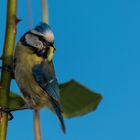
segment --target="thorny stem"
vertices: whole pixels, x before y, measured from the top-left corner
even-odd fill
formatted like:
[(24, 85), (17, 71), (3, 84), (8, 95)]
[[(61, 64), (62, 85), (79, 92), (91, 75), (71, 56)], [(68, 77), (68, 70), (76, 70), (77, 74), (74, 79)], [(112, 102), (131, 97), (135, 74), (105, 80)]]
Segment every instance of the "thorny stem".
[[(3, 50), (2, 63), (4, 65), (11, 65), (13, 62), (13, 54), (14, 46), (16, 31), (16, 24), (18, 20), (17, 21), (16, 15), (16, 11), (17, 1), (15, 0), (8, 0), (7, 3), (7, 15), (6, 30), (4, 46)], [(7, 106), (8, 102), (9, 91), (10, 89), (11, 76), (9, 72), (2, 70), (1, 76), (1, 80), (0, 97), (0, 101), (3, 105)], [(0, 140), (6, 140), (7, 128), (8, 121), (8, 117), (7, 113), (2, 112), (1, 114), (0, 127)]]

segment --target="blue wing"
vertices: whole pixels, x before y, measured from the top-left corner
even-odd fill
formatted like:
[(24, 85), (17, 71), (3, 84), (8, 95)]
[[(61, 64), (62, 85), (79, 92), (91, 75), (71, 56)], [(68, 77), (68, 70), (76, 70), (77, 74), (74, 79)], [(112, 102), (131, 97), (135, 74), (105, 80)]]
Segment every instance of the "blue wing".
[(51, 62), (45, 62), (45, 61), (40, 64), (34, 66), (32, 70), (33, 75), (35, 79), (40, 86), (50, 97), (50, 101), (55, 112), (58, 117), (59, 121), (60, 121), (61, 127), (63, 131), (64, 133), (65, 131), (65, 127), (62, 114), (61, 114), (62, 112), (60, 107), (57, 101), (60, 99), (59, 90), (58, 82), (57, 81), (54, 70), (53, 63)]
[(60, 98), (59, 91), (59, 87), (55, 74), (53, 64), (54, 63), (45, 61), (40, 64), (34, 66), (32, 70), (32, 73), (34, 77), (37, 82), (41, 87), (43, 90), (47, 92), (47, 94), (56, 100), (59, 100)]

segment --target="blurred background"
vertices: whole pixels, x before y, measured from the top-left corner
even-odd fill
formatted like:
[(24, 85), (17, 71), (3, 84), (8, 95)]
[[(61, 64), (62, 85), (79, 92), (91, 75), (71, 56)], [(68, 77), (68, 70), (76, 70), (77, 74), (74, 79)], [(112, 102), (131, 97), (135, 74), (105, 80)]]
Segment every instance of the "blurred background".
[[(62, 133), (58, 122), (56, 116), (46, 109), (41, 110), (41, 118), (42, 140), (112, 140), (140, 140), (140, 108), (139, 110), (140, 102), (140, 90), (139, 86), (140, 80), (140, 1), (136, 0), (116, 0), (118, 1), (110, 0), (72, 0), (68, 1), (64, 0), (48, 0), (49, 4), (49, 22), (55, 34), (55, 45), (57, 49), (54, 58), (55, 67), (58, 80), (62, 83), (67, 81), (73, 78), (85, 85), (92, 90), (99, 92), (103, 95), (103, 99), (96, 112), (90, 113), (84, 116), (71, 119), (65, 119), (67, 131), (66, 136)], [(14, 120), (9, 123), (7, 140), (17, 140), (34, 139), (33, 128), (33, 116), (32, 111), (21, 111), (14, 113)], [(18, 18), (23, 20), (17, 25), (17, 30), (16, 43), (24, 33), (31, 28), (29, 22), (34, 22), (32, 28), (41, 22), (41, 0), (31, 1), (31, 7), (33, 18), (33, 20), (29, 20), (27, 4), (29, 0), (18, 0), (18, 5), (17, 14)], [(0, 15), (1, 19), (0, 24), (0, 42), (1, 46), (0, 53), (2, 54), (5, 30), (6, 12), (6, 1), (0, 1)], [(16, 92), (21, 93), (13, 80), (11, 89)]]

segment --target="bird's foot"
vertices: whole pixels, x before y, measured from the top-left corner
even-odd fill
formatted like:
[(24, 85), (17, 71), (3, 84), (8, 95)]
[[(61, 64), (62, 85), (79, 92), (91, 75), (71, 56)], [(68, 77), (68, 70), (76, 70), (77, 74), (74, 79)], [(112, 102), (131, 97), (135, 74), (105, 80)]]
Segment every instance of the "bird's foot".
[(13, 66), (9, 65), (3, 65), (5, 66), (0, 66), (0, 69), (4, 70), (10, 73), (13, 80), (15, 78), (14, 74), (14, 70)]
[(0, 115), (1, 113), (0, 117), (1, 115), (0, 119), (2, 116), (2, 112), (4, 112), (8, 114), (8, 119), (9, 121), (13, 119), (14, 118), (10, 110), (10, 109), (3, 107), (0, 106)]
[[(0, 106), (0, 113), (3, 112), (7, 113), (8, 115), (8, 119), (9, 121), (13, 119), (14, 118), (11, 112), (16, 111), (18, 111), (27, 109), (31, 109), (33, 108), (28, 108), (27, 106), (19, 108), (12, 108), (12, 109), (5, 107)], [(1, 114), (0, 117), (1, 119)]]

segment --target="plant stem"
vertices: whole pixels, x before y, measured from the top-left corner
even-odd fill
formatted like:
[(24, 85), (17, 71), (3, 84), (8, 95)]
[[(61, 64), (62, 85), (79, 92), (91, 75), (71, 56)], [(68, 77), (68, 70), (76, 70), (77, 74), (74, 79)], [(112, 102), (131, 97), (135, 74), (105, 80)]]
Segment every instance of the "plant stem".
[(26, 0), (27, 6), (28, 20), (29, 27), (32, 28), (33, 24), (33, 20), (32, 11), (31, 0)]
[(49, 21), (49, 19), (48, 14), (49, 16), (48, 11), (48, 4), (47, 0), (41, 0), (42, 4), (42, 21), (48, 23)]
[[(40, 110), (34, 110), (34, 124), (35, 138), (37, 140), (41, 140), (41, 135), (40, 126), (39, 111)], [(42, 21), (48, 23), (48, 9), (47, 0), (41, 0), (42, 4)]]
[[(3, 66), (6, 65), (11, 65), (13, 62), (13, 54), (14, 46), (16, 31), (16, 22), (17, 24), (16, 11), (17, 1), (15, 0), (8, 0), (7, 3), (7, 15), (6, 30), (4, 46), (3, 51), (2, 62)], [(0, 97), (0, 101), (3, 105), (7, 106), (8, 102), (9, 89), (10, 89), (11, 76), (9, 72), (2, 70), (1, 76), (1, 80)], [(7, 129), (8, 119), (8, 115), (6, 113), (2, 112), (1, 116), (0, 125), (0, 140), (6, 140)]]
[(39, 116), (39, 110), (34, 110), (34, 127), (35, 131), (34, 129), (35, 133), (35, 139), (37, 140), (41, 140), (41, 132), (40, 127), (40, 123), (39, 119), (40, 121)]

